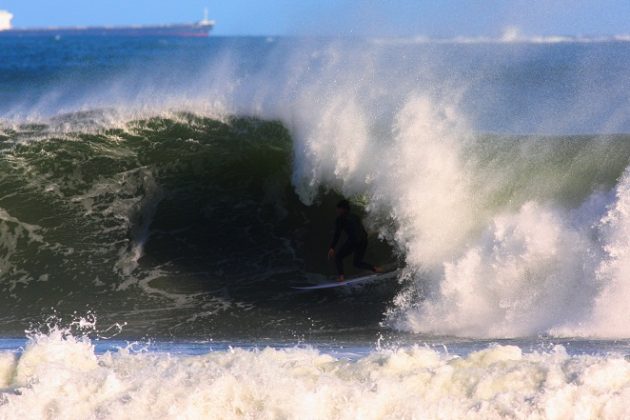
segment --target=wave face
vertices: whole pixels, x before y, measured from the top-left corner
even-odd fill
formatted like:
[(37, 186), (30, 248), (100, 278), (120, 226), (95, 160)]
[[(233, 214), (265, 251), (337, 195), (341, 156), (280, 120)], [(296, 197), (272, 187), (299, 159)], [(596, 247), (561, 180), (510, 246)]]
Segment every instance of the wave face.
[(0, 416), (8, 418), (25, 417), (102, 418), (229, 418), (368, 418), (473, 418), (478, 419), (521, 418), (623, 418), (627, 413), (627, 401), (630, 396), (630, 364), (622, 356), (611, 355), (607, 357), (568, 354), (562, 345), (543, 352), (524, 352), (516, 346), (495, 346), (460, 356), (441, 353), (426, 347), (412, 347), (393, 350), (378, 350), (366, 355), (338, 358), (312, 348), (265, 349), (261, 350), (229, 349), (194, 355), (139, 351), (129, 348), (97, 354), (92, 342), (54, 331), (48, 335), (33, 336), (21, 354), (0, 353), (0, 387), (4, 392), (0, 400)]
[[(226, 39), (168, 44), (143, 41), (120, 45), (113, 40), (99, 46), (103, 62), (85, 60), (90, 39), (44, 46), (23, 41), (26, 52), (46, 51), (48, 66), (38, 67), (25, 56), (1, 68), (7, 99), (0, 107), (3, 117), (0, 174), (1, 279), (4, 327), (15, 332), (49, 306), (63, 313), (90, 308), (106, 320), (129, 322), (128, 331), (170, 335), (312, 334), (360, 330), (391, 330), (423, 334), (485, 337), (554, 336), (630, 337), (630, 320), (624, 306), (630, 296), (626, 270), (628, 263), (629, 137), (629, 132), (627, 66), (619, 62), (630, 46), (624, 44), (502, 45), (386, 44), (368, 41)], [(291, 294), (287, 285), (331, 273), (324, 258), (335, 199), (351, 196), (373, 234), (370, 258), (383, 263), (397, 258), (407, 267), (399, 285), (343, 296), (308, 297)]]
[[(330, 228), (336, 195), (329, 194), (317, 206), (305, 206), (291, 188), (291, 138), (281, 123), (247, 119), (233, 119), (226, 122), (181, 113), (170, 118), (161, 117), (129, 122), (121, 128), (99, 130), (94, 133), (68, 131), (61, 133), (46, 125), (20, 126), (5, 130), (7, 147), (1, 161), (2, 227), (2, 269), (3, 307), (11, 309), (6, 320), (17, 325), (39, 316), (42, 307), (53, 308), (61, 314), (87, 307), (97, 313), (118, 314), (139, 328), (148, 328), (155, 334), (166, 334), (164, 325), (153, 326), (157, 317), (174, 317), (176, 324), (166, 321), (166, 327), (187, 330), (214, 319), (227, 318), (211, 328), (215, 335), (235, 330), (248, 331), (263, 322), (274, 324), (279, 313), (298, 311), (308, 298), (295, 300), (288, 286), (331, 272), (324, 255), (331, 235)], [(389, 246), (375, 244), (370, 256), (388, 259)], [(70, 115), (55, 121), (73, 125), (86, 118), (82, 115)], [(379, 309), (371, 309), (375, 321), (385, 309), (382, 302)]]

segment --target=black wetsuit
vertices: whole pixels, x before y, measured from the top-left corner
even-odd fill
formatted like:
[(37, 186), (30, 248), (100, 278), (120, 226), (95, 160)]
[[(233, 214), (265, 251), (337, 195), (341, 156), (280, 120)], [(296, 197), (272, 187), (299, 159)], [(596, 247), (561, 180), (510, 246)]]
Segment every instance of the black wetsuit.
[(363, 226), (360, 218), (352, 213), (348, 213), (337, 217), (335, 224), (335, 233), (330, 248), (334, 249), (338, 242), (342, 232), (346, 232), (347, 240), (335, 254), (335, 264), (339, 275), (344, 275), (343, 262), (342, 260), (354, 252), (353, 264), (357, 268), (374, 271), (374, 266), (363, 261), (367, 247), (367, 232)]

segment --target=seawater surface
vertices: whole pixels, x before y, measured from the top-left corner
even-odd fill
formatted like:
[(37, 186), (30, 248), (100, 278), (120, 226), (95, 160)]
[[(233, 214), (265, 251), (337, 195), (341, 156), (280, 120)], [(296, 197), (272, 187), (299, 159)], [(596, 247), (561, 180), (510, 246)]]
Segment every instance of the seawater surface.
[[(204, 40), (116, 39), (0, 39), (0, 418), (167, 418), (627, 418), (630, 395), (630, 281), (630, 83), (630, 43), (610, 40), (547, 42), (443, 41), (379, 39), (217, 38)], [(347, 196), (370, 230), (369, 260), (402, 267), (400, 278), (357, 288), (298, 294), (290, 286), (326, 280), (334, 271), (325, 254), (332, 234), (335, 202)]]

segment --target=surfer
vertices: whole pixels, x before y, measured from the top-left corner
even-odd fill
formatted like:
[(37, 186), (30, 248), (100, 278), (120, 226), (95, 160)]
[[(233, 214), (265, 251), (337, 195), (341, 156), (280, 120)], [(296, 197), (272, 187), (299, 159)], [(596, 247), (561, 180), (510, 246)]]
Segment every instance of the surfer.
[[(345, 280), (343, 260), (351, 254), (354, 254), (353, 263), (356, 268), (367, 270), (371, 271), (375, 273), (382, 272), (382, 269), (364, 261), (364, 257), (367, 249), (367, 233), (359, 216), (351, 212), (350, 203), (346, 200), (341, 200), (337, 205), (336, 209), (337, 213), (334, 236), (328, 252), (328, 259), (334, 258), (338, 275), (338, 281), (342, 282)], [(347, 239), (338, 251), (335, 250), (342, 232), (345, 232)]]

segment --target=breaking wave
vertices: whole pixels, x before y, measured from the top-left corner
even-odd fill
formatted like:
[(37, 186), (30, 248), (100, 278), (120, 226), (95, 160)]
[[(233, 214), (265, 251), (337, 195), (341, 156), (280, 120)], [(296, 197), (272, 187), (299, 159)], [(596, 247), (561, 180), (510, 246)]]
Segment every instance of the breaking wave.
[[(89, 304), (112, 316), (169, 324), (165, 331), (196, 331), (201, 322), (229, 331), (247, 325), (252, 329), (339, 330), (380, 325), (414, 333), (485, 337), (531, 336), (541, 334), (604, 337), (630, 337), (629, 313), (623, 307), (630, 297), (630, 285), (627, 280), (630, 144), (627, 133), (625, 73), (613, 60), (624, 45), (600, 45), (587, 52), (572, 43), (552, 52), (549, 46), (492, 48), (480, 46), (372, 46), (319, 41), (292, 46), (290, 40), (271, 43), (251, 40), (226, 43), (204, 66), (192, 57), (180, 60), (184, 76), (173, 79), (158, 69), (138, 78), (141, 66), (105, 77), (99, 85), (85, 89), (86, 80), (67, 80), (62, 87), (38, 86), (51, 93), (34, 104), (16, 100), (9, 91), (1, 134), (0, 185), (2, 304), (20, 308), (1, 315), (16, 326), (46, 306), (68, 311)], [(317, 313), (311, 301), (290, 294), (287, 285), (331, 273), (324, 257), (333, 203), (341, 195), (351, 197), (358, 211), (364, 212), (376, 246), (371, 257), (384, 263), (398, 258), (406, 268), (399, 285), (369, 298), (346, 295), (337, 308), (354, 305), (349, 317), (323, 316), (333, 304), (325, 298)], [(251, 57), (252, 42), (261, 50)], [(610, 67), (617, 73), (602, 77)]]

